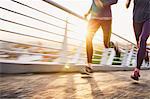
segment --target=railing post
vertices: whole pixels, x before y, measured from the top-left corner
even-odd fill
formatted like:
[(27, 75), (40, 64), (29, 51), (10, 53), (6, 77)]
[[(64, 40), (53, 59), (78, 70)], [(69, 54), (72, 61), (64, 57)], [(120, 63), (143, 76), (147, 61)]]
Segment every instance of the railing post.
[(113, 48), (109, 48), (110, 55), (108, 57), (107, 63), (105, 64), (109, 65), (112, 65), (115, 55), (115, 52)]
[[(133, 55), (131, 56), (133, 56), (131, 61), (132, 65), (132, 66), (136, 66), (137, 62), (137, 52), (134, 53), (134, 48), (133, 50)], [(133, 58), (134, 58), (134, 59), (133, 60)]]
[(127, 61), (126, 62), (126, 66), (130, 66), (130, 61), (131, 63), (132, 56), (134, 52), (134, 45), (133, 45), (129, 53), (128, 54)]
[(66, 47), (68, 46), (67, 41), (67, 35), (68, 23), (68, 19), (66, 19), (65, 31), (64, 38), (62, 45), (62, 49), (60, 57), (60, 63), (64, 64), (67, 63), (68, 60), (67, 53), (68, 48)]
[(74, 59), (73, 57), (72, 63), (75, 63), (76, 64), (79, 60), (83, 46), (83, 41), (82, 41), (78, 49), (77, 50), (77, 54), (76, 52)]
[(123, 59), (121, 65), (123, 66), (127, 66), (126, 63), (128, 56), (128, 49), (125, 49), (125, 51)]
[(109, 49), (104, 49), (103, 51), (101, 60), (100, 64), (102, 65), (106, 65), (107, 59), (108, 59)]

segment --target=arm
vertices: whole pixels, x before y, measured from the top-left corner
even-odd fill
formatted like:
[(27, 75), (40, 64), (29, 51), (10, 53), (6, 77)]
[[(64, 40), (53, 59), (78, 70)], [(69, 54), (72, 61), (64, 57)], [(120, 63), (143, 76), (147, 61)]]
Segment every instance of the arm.
[(88, 10), (87, 14), (91, 14), (90, 13), (92, 9), (92, 4), (89, 10)]
[(131, 1), (132, 0), (127, 0), (126, 4), (126, 8), (129, 8)]
[(90, 13), (92, 9), (92, 4), (90, 8), (88, 11), (84, 16), (86, 19), (87, 17)]

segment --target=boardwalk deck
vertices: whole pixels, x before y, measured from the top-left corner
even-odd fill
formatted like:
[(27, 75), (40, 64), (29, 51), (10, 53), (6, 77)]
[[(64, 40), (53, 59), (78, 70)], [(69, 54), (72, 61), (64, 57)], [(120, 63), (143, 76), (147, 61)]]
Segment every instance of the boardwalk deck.
[(107, 72), (98, 72), (94, 73), (92, 78), (81, 78), (84, 76), (79, 73), (61, 73), (41, 74), (18, 74), (10, 75), (3, 74), (1, 75), (0, 84), (0, 99), (52, 99), (150, 99), (150, 70), (144, 70), (141, 72), (141, 76), (140, 81), (137, 82), (130, 79), (130, 77), (131, 71), (127, 71)]

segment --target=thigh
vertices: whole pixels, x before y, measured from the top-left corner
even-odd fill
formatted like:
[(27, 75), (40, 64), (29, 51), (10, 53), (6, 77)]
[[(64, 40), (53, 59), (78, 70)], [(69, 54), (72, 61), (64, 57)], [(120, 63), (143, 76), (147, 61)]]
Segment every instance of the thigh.
[(104, 39), (110, 39), (111, 33), (111, 28), (112, 20), (103, 20), (101, 23), (101, 25), (103, 32)]
[(94, 36), (95, 32), (96, 33), (100, 26), (100, 21), (96, 19), (90, 19), (88, 23), (88, 30), (87, 28), (88, 32), (88, 37), (90, 34), (91, 37)]
[(139, 23), (133, 22), (133, 24), (134, 32), (137, 44), (138, 44), (140, 36), (142, 32), (143, 23)]
[(147, 40), (150, 35), (150, 19), (146, 21), (143, 23), (143, 25), (141, 34), (140, 38), (141, 36), (140, 40), (141, 39)]

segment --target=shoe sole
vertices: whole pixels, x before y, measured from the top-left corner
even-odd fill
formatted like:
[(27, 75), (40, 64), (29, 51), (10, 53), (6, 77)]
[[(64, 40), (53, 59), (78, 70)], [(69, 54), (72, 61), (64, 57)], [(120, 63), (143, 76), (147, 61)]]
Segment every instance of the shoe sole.
[(139, 77), (135, 77), (131, 76), (132, 79), (138, 81), (139, 81)]
[(91, 68), (87, 67), (85, 67), (85, 72), (89, 73), (93, 73), (93, 70)]
[(84, 66), (83, 71), (81, 74), (91, 75), (91, 72), (88, 72), (87, 69), (86, 71), (87, 67), (85, 67)]
[(82, 72), (81, 74), (89, 75), (91, 74), (87, 72)]

